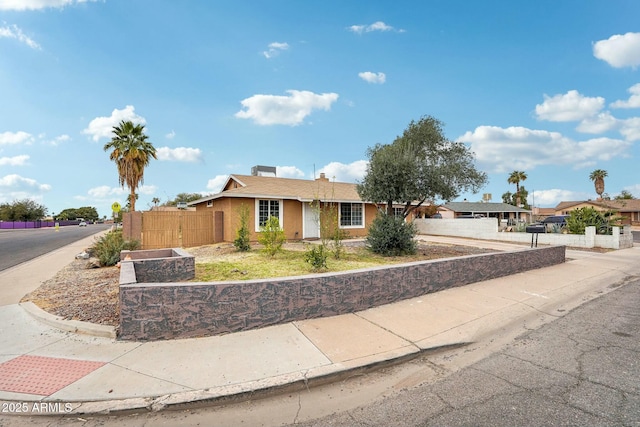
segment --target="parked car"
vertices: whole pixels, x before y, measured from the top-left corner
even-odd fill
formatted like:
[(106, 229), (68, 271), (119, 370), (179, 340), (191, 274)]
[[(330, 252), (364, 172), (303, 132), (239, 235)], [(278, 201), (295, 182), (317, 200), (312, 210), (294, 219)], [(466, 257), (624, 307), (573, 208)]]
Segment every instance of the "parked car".
[(562, 227), (566, 226), (566, 220), (568, 216), (569, 215), (557, 215), (555, 216), (551, 216), (546, 218), (542, 221), (541, 222), (546, 225), (549, 224), (556, 224)]
[(83, 221), (79, 223), (80, 228), (81, 227), (85, 227), (87, 226), (87, 222)]

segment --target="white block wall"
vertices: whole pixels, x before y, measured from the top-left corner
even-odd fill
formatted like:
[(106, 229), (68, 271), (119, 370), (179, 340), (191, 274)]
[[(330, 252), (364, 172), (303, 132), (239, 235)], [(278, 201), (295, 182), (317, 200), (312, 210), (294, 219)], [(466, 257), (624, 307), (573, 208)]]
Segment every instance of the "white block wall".
[[(419, 234), (449, 236), (521, 243), (531, 243), (533, 234), (521, 232), (498, 232), (498, 221), (494, 218), (470, 219), (414, 219)], [(633, 247), (633, 238), (630, 226), (624, 226), (622, 235), (619, 227), (613, 227), (613, 235), (595, 235), (595, 227), (587, 227), (585, 235), (564, 234), (556, 233), (539, 233), (538, 238), (538, 245), (562, 245), (574, 247), (592, 248), (596, 247), (610, 249), (621, 249)]]

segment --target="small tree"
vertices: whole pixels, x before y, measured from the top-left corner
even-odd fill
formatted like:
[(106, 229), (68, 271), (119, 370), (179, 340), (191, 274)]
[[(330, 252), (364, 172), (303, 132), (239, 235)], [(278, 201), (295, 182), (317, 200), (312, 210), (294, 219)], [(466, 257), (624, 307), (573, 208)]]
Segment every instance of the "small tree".
[(265, 225), (260, 228), (258, 242), (264, 246), (264, 250), (272, 257), (278, 252), (282, 250), (282, 246), (286, 240), (284, 230), (280, 227), (278, 217), (270, 216), (265, 223)]
[(444, 136), (443, 123), (430, 116), (424, 116), (417, 122), (411, 121), (402, 135), (396, 138), (392, 144), (378, 144), (367, 151), (369, 161), (366, 174), (358, 189), (361, 199), (374, 203), (385, 203), (388, 216), (393, 214), (393, 204), (403, 204), (403, 215), (406, 219), (410, 212), (429, 200), (451, 200), (459, 196), (461, 191), (468, 190), (475, 192), (487, 182), (486, 174), (477, 170), (474, 164), (474, 154), (463, 143), (451, 141)]
[(250, 239), (249, 220), (250, 212), (248, 207), (243, 203), (238, 209), (238, 216), (240, 221), (240, 225), (237, 231), (237, 236), (234, 241), (234, 245), (239, 252), (247, 251), (251, 250)]
[(385, 256), (397, 256), (415, 254), (417, 245), (414, 239), (416, 232), (415, 224), (405, 222), (402, 217), (380, 213), (373, 221), (370, 227), (366, 242), (368, 248), (375, 253)]

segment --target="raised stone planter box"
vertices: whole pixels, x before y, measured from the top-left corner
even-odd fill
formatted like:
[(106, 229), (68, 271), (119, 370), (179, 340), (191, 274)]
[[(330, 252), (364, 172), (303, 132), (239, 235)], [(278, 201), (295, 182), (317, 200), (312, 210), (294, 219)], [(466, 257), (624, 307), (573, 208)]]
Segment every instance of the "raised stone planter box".
[(120, 285), (133, 283), (158, 282), (162, 283), (169, 282), (176, 282), (190, 280), (195, 277), (195, 257), (180, 248), (172, 248), (168, 249), (145, 250), (131, 251), (121, 251), (120, 257), (121, 261)]
[(565, 246), (556, 246), (501, 253), (485, 254), (411, 263), (353, 271), (261, 280), (229, 282), (147, 283), (135, 281), (138, 265), (126, 262), (122, 263), (120, 291), (120, 325), (119, 338), (126, 340), (152, 340), (209, 336), (257, 328), (292, 321), (350, 313), (450, 288), (565, 262)]

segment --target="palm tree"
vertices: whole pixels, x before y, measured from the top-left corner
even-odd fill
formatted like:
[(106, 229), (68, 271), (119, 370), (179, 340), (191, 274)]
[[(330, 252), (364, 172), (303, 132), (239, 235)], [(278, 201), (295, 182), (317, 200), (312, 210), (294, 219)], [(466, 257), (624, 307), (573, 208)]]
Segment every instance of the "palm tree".
[(524, 171), (513, 171), (509, 176), (507, 180), (508, 183), (516, 185), (516, 205), (519, 207), (521, 204), (521, 198), (520, 185), (519, 185), (521, 181), (525, 181), (528, 177)]
[(595, 190), (599, 197), (599, 199), (602, 199), (602, 195), (605, 189), (604, 177), (605, 179), (608, 175), (607, 171), (599, 169), (595, 169), (589, 176), (589, 179), (594, 182)]
[(122, 120), (119, 125), (113, 127), (113, 136), (110, 142), (104, 145), (104, 151), (112, 150), (109, 158), (116, 163), (119, 176), (119, 182), (122, 187), (126, 184), (130, 191), (129, 199), (131, 211), (135, 211), (136, 191), (137, 187), (143, 183), (144, 168), (149, 164), (151, 158), (157, 159), (156, 154), (156, 150), (152, 144), (147, 140), (148, 136), (144, 132), (144, 125), (134, 124), (130, 121)]
[(154, 207), (157, 207), (160, 201), (160, 199), (156, 197), (155, 196), (152, 200), (152, 202), (154, 205)]

